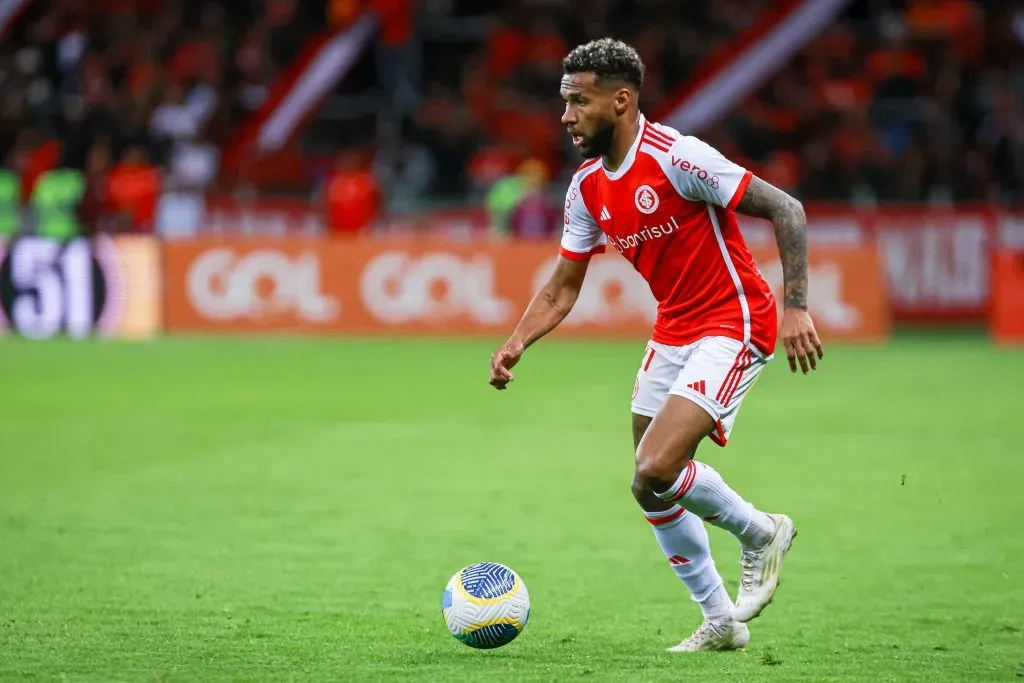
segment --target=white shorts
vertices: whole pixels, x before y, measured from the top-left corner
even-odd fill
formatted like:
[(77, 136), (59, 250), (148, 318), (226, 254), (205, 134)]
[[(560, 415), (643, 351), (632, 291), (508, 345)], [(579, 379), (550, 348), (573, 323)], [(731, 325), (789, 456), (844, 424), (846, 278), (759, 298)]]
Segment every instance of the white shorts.
[(707, 411), (716, 423), (709, 437), (720, 446), (726, 445), (743, 398), (755, 382), (770, 357), (764, 358), (739, 341), (724, 337), (706, 337), (690, 345), (677, 347), (649, 341), (636, 379), (631, 406), (633, 413), (653, 418), (671, 394), (689, 399)]

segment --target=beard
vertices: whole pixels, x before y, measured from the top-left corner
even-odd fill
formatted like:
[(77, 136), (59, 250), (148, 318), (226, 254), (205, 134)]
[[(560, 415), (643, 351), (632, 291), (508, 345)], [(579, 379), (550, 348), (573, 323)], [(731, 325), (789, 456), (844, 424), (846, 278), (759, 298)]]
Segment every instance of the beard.
[(597, 132), (593, 136), (585, 137), (583, 143), (578, 150), (585, 159), (592, 159), (605, 154), (610, 150), (612, 144), (614, 133), (614, 123), (610, 121), (602, 121), (599, 125)]

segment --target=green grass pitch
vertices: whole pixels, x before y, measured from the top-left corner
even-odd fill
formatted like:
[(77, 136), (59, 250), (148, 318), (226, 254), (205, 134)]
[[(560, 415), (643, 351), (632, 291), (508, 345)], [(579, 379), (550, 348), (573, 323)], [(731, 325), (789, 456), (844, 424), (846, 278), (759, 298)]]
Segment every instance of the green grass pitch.
[[(817, 374), (794, 377), (781, 357), (772, 363), (743, 406), (729, 448), (700, 451), (738, 491), (764, 509), (789, 513), (801, 530), (774, 604), (752, 626), (747, 652), (681, 656), (663, 652), (697, 627), (699, 612), (671, 571), (629, 493), (632, 465), (628, 404), (643, 345), (543, 342), (529, 351), (509, 392), (495, 392), (485, 383), (491, 344), (477, 342), (168, 339), (149, 344), (0, 342), (0, 680), (136, 681), (389, 680), (871, 681), (1022, 680), (1024, 666), (1024, 353), (994, 349), (983, 338), (918, 337), (897, 339), (883, 348), (830, 347)], [(458, 567), (483, 559), (506, 563), (523, 575), (533, 599), (531, 622), (517, 641), (496, 651), (472, 651), (447, 634), (440, 613), (442, 587)], [(737, 543), (712, 528), (713, 551), (732, 595), (739, 577)]]

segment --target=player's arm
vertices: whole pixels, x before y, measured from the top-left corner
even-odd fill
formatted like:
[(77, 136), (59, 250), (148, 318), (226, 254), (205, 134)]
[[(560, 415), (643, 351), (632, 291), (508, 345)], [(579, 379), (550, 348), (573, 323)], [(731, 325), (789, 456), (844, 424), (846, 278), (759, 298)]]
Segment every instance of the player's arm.
[(511, 369), (518, 361), (526, 349), (551, 331), (569, 314), (579, 295), (589, 263), (590, 258), (574, 259), (559, 256), (555, 270), (549, 280), (534, 296), (510, 338), (491, 358), (490, 384), (498, 389), (505, 389), (508, 383), (514, 379)]
[(803, 372), (816, 368), (816, 358), (823, 358), (823, 348), (807, 310), (808, 274), (808, 256), (805, 213), (802, 204), (787, 193), (752, 175), (742, 197), (736, 206), (736, 213), (767, 219), (772, 222), (784, 273), (784, 313), (781, 334), (792, 372), (796, 372), (798, 362)]
[(806, 217), (802, 204), (790, 195), (753, 175), (735, 212), (772, 221), (784, 272), (784, 305), (786, 309), (807, 309), (807, 254)]
[(671, 164), (666, 165), (669, 177), (681, 195), (691, 200), (702, 201), (743, 214), (770, 220), (773, 225), (783, 266), (785, 283), (784, 302), (785, 308), (781, 333), (791, 368), (795, 373), (798, 361), (804, 373), (816, 367), (815, 351), (818, 359), (823, 356), (821, 344), (807, 310), (808, 282), (806, 220), (801, 203), (783, 191), (756, 177), (750, 172), (728, 159), (717, 150), (695, 137), (682, 136), (673, 143)]
[(536, 293), (510, 338), (491, 358), (490, 371), (490, 384), (498, 389), (505, 389), (508, 383), (514, 379), (511, 369), (519, 360), (525, 349), (547, 334), (565, 319), (576, 302), (583, 284), (591, 256), (605, 250), (606, 238), (587, 208), (581, 192), (577, 175), (567, 190), (564, 209), (564, 227), (556, 266), (548, 282)]

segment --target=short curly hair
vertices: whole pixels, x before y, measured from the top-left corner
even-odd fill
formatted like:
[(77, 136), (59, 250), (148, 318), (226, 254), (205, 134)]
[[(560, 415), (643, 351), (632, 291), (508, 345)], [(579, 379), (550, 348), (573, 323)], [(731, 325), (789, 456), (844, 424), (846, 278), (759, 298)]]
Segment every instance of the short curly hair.
[(576, 47), (563, 59), (563, 70), (564, 74), (594, 73), (598, 81), (622, 81), (633, 87), (638, 91), (642, 89), (645, 68), (643, 63), (635, 49), (622, 41), (610, 38), (601, 38)]

